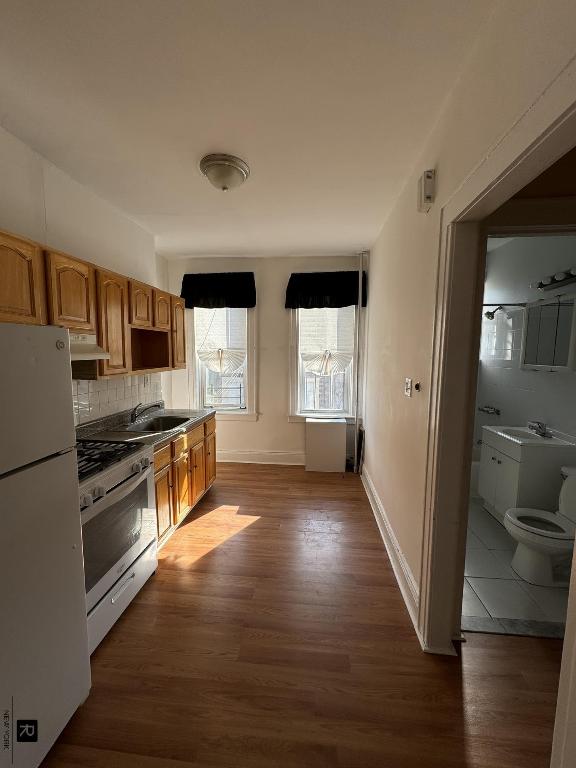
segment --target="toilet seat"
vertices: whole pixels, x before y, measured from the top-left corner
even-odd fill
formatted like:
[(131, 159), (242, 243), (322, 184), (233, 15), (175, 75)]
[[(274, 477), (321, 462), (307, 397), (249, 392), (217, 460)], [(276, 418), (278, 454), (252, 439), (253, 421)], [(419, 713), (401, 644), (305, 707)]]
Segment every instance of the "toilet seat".
[(553, 513), (538, 509), (528, 508), (513, 508), (506, 512), (505, 517), (510, 523), (519, 528), (530, 533), (547, 539), (566, 540), (575, 540), (576, 525), (570, 520), (559, 513)]

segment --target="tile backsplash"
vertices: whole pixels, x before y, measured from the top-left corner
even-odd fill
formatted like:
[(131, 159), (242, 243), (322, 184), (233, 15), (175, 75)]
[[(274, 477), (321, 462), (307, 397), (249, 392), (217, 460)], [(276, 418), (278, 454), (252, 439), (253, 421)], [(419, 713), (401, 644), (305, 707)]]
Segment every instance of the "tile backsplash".
[(161, 373), (120, 376), (96, 381), (72, 380), (75, 425), (81, 424), (135, 407), (140, 402), (148, 404), (162, 399)]

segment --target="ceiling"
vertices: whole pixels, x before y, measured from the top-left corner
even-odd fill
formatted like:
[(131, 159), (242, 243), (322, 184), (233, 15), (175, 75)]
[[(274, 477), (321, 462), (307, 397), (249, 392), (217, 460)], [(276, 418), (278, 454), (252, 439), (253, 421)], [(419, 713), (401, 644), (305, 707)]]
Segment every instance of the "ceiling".
[[(494, 4), (486, 0), (161, 0), (0, 0), (0, 124), (62, 169), (156, 234), (158, 251), (172, 257), (187, 254), (257, 255), (343, 253), (369, 247), (377, 236), (387, 212), (413, 166), (481, 26)], [(234, 153), (249, 162), (252, 175), (243, 187), (228, 193), (217, 192), (198, 172), (198, 162), (206, 152)]]

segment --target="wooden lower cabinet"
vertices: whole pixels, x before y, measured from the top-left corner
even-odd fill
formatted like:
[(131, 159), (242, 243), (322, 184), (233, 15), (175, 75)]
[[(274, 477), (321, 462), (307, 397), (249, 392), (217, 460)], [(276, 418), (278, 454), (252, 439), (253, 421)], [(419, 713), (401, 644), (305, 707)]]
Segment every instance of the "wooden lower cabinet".
[(173, 520), (174, 524), (178, 524), (191, 508), (190, 501), (190, 471), (189, 452), (186, 451), (173, 461), (174, 491), (174, 509)]
[(206, 436), (205, 443), (205, 469), (206, 487), (208, 488), (214, 482), (216, 475), (216, 434), (214, 432)]
[(172, 525), (173, 515), (173, 472), (172, 463), (168, 465), (155, 474), (154, 478), (156, 495), (157, 516), (158, 538), (159, 542), (164, 535), (168, 532)]
[(190, 505), (193, 506), (203, 494), (206, 488), (205, 463), (205, 450), (204, 439), (190, 449), (190, 471), (191, 475), (190, 492)]
[[(197, 503), (211, 486), (216, 476), (216, 446), (215, 419), (193, 428), (187, 433), (175, 438), (171, 443), (160, 448), (154, 453), (156, 500), (158, 520), (158, 539), (161, 545), (168, 539), (169, 535)], [(206, 429), (211, 430), (209, 434), (203, 435)]]

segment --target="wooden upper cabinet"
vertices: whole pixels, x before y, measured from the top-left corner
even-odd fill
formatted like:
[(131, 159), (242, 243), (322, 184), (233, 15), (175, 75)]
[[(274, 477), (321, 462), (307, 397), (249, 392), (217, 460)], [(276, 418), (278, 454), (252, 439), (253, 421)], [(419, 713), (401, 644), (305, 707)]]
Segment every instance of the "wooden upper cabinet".
[(110, 359), (100, 361), (100, 374), (105, 375), (125, 373), (130, 372), (129, 329), (128, 325), (129, 283), (128, 279), (116, 274), (97, 269), (99, 336), (101, 346), (110, 354)]
[(46, 251), (47, 282), (48, 288), (48, 302), (50, 323), (72, 329), (92, 333), (96, 333), (96, 288), (95, 271), (94, 266), (54, 251)]
[(170, 294), (156, 289), (153, 289), (153, 307), (154, 305), (153, 317), (154, 327), (163, 330), (171, 330), (171, 299)]
[(132, 326), (146, 328), (152, 327), (153, 323), (153, 290), (151, 286), (131, 280), (130, 283), (130, 322)]
[(44, 261), (41, 246), (29, 241), (11, 236), (0, 232), (0, 321), (4, 322), (42, 325), (47, 323)]
[(172, 322), (172, 368), (186, 368), (186, 363), (185, 319), (185, 304), (183, 299), (175, 296), (171, 296)]

